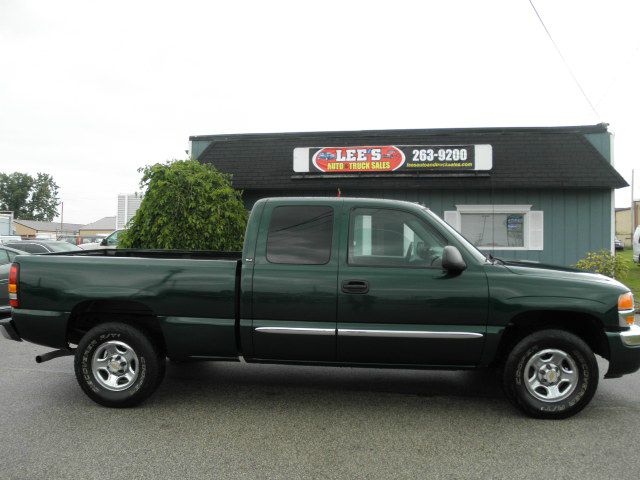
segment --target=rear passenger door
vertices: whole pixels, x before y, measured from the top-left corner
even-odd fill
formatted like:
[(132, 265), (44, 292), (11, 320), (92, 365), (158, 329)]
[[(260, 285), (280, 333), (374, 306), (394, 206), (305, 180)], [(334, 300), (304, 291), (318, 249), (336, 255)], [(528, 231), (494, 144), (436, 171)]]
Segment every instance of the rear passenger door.
[(271, 202), (266, 204), (262, 215), (261, 226), (257, 241), (253, 274), (253, 349), (255, 358), (262, 359), (301, 361), (336, 361), (336, 323), (338, 236), (337, 220), (339, 212), (336, 203), (310, 199), (294, 204)]

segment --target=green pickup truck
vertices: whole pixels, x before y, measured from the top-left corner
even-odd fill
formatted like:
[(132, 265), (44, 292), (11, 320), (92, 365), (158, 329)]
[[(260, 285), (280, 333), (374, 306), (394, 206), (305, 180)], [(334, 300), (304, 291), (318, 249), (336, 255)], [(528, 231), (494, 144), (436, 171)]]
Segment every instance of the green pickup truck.
[(632, 373), (640, 369), (640, 327), (634, 324), (634, 299), (627, 286), (603, 276), (529, 262), (506, 262), (481, 253), (457, 232), (422, 205), (399, 201), (343, 198), (274, 198), (257, 201), (250, 215), (242, 253), (116, 249), (17, 257), (10, 273), (11, 318), (0, 321), (5, 336), (58, 349), (35, 358), (39, 362), (63, 355), (75, 355), (75, 371), (79, 384), (91, 399), (108, 407), (137, 405), (154, 391), (163, 378), (166, 357), (174, 361), (207, 360), (387, 368), (468, 369), (489, 367), (502, 377), (504, 389), (511, 402), (528, 415), (543, 418), (564, 418), (579, 412), (593, 397), (599, 378), (595, 353), (609, 361), (607, 378)]

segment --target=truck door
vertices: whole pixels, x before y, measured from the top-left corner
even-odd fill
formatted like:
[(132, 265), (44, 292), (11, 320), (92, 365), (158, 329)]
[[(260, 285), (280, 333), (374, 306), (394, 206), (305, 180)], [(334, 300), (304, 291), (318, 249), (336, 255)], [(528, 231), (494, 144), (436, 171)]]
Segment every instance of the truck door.
[(440, 258), (447, 241), (426, 219), (407, 211), (385, 208), (351, 208), (345, 216), (343, 227), (348, 230), (347, 254), (340, 258), (338, 303), (338, 361), (360, 363), (470, 366), (478, 363), (482, 352), (487, 319), (488, 291), (486, 276), (480, 265), (469, 265), (467, 270), (455, 275), (442, 271)]
[(300, 361), (336, 361), (337, 259), (338, 229), (335, 224), (339, 216), (339, 210), (321, 198), (298, 202), (294, 205), (270, 201), (265, 205), (256, 246), (255, 263), (253, 271), (253, 323), (253, 356), (258, 359), (266, 359)]

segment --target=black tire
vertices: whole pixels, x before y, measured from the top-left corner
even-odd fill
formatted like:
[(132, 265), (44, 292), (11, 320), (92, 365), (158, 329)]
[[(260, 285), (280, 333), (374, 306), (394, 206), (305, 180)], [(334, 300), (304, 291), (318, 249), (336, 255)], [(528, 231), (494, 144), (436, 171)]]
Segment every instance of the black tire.
[[(545, 419), (560, 419), (572, 416), (581, 411), (592, 399), (597, 388), (599, 377), (598, 365), (595, 356), (589, 346), (580, 338), (573, 334), (563, 330), (549, 329), (530, 334), (517, 343), (507, 357), (503, 372), (503, 388), (508, 398), (516, 407), (530, 417)], [(574, 361), (576, 382), (566, 381), (556, 383), (566, 391), (558, 393), (557, 401), (553, 397), (553, 393), (543, 384), (536, 390), (527, 378), (538, 380), (538, 373), (553, 368), (550, 360), (541, 370), (532, 365), (525, 371), (528, 364), (538, 359), (551, 358), (552, 353), (542, 354), (546, 350), (559, 352), (559, 358), (563, 353), (569, 357), (563, 364), (568, 372), (573, 371), (569, 362)], [(545, 394), (550, 397), (545, 400), (540, 399)], [(551, 375), (552, 379), (557, 378), (555, 371)], [(568, 375), (562, 370), (560, 375)], [(543, 380), (548, 383), (549, 378)]]
[[(162, 381), (165, 371), (165, 358), (160, 349), (148, 334), (128, 324), (114, 322), (101, 324), (93, 328), (83, 336), (76, 350), (74, 364), (77, 381), (84, 392), (97, 403), (104, 406), (120, 408), (138, 405), (152, 394)], [(114, 385), (120, 391), (114, 391), (104, 386), (105, 378), (118, 378), (117, 372), (111, 377), (107, 367), (108, 362), (95, 374), (91, 362), (112, 347), (119, 348), (123, 351), (128, 352), (118, 345), (123, 344), (130, 347), (136, 358), (127, 364), (127, 372), (132, 372), (131, 382), (120, 382), (126, 385)], [(97, 375), (103, 376), (103, 380), (98, 379)]]

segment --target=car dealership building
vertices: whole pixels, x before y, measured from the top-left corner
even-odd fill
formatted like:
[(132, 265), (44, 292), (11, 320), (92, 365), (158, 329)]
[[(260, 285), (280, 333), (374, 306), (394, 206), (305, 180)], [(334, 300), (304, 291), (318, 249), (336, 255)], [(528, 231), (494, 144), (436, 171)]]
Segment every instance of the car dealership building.
[(244, 191), (243, 196), (248, 207), (261, 198), (272, 196), (350, 196), (398, 199), (422, 203), (442, 217), (483, 251), (501, 258), (514, 258), (571, 266), (587, 252), (602, 249), (611, 250), (614, 236), (614, 190), (628, 185), (613, 166), (612, 135), (604, 124), (589, 126), (528, 128), (494, 128), (247, 134), (191, 136), (192, 156), (233, 176), (233, 186)]

